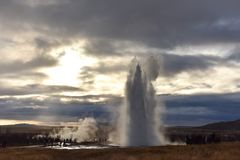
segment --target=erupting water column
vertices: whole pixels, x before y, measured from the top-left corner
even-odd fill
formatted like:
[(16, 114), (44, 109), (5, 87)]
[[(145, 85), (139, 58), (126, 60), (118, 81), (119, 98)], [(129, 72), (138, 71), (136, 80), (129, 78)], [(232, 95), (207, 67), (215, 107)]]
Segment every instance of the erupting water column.
[(148, 78), (146, 74), (142, 69), (139, 63), (135, 60), (130, 70), (126, 84), (126, 89), (125, 93), (126, 99), (126, 104), (123, 106), (121, 116), (120, 114), (122, 134), (121, 132), (121, 142), (123, 146), (144, 146), (159, 145), (160, 143), (158, 133), (158, 126), (156, 122), (156, 108), (155, 91), (151, 82)]

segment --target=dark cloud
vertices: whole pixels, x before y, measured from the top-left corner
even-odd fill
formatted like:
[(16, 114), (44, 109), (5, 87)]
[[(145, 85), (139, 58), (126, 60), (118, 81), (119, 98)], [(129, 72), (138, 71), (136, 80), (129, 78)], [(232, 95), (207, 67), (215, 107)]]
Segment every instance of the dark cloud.
[[(16, 1), (9, 1), (3, 0), (1, 3), (0, 13), (4, 23), (16, 23), (15, 25), (25, 24), (29, 24), (37, 31), (43, 31), (49, 34), (68, 37), (84, 37), (89, 39), (89, 41), (97, 39), (103, 39), (108, 41), (117, 40), (121, 41), (124, 40), (139, 42), (152, 46), (163, 48), (167, 48), (185, 44), (204, 44), (226, 42), (239, 42), (239, 18), (240, 13), (239, 9), (240, 3), (238, 0), (213, 0), (210, 2), (206, 0), (199, 1), (195, 0), (140, 0), (129, 1), (107, 0), (103, 2), (92, 0), (69, 0), (64, 3), (54, 3), (54, 5), (25, 5)], [(95, 51), (93, 47), (88, 47), (90, 51)], [(104, 47), (103, 52), (110, 50)], [(99, 45), (95, 45), (97, 49)]]
[[(123, 99), (124, 98), (113, 95), (97, 95), (75, 96), (58, 96), (57, 96), (41, 98), (42, 97), (20, 98), (0, 98), (0, 119), (5, 119), (37, 120), (40, 117), (45, 117), (45, 116), (58, 118), (58, 120), (64, 120), (65, 118), (72, 119), (87, 116), (92, 116), (103, 119), (108, 120), (115, 114)], [(163, 118), (165, 125), (200, 125), (211, 122), (231, 120), (238, 119), (240, 111), (239, 104), (240, 106), (240, 93), (226, 93), (224, 94), (179, 95), (160, 95), (159, 97), (166, 107), (166, 113)], [(89, 101), (90, 99), (95, 100), (101, 98), (106, 98), (106, 101), (92, 102)], [(67, 102), (61, 101), (61, 97), (70, 100)]]
[(85, 71), (92, 73), (91, 72), (95, 74), (113, 74), (118, 73), (124, 71), (126, 71), (128, 68), (129, 67), (125, 64), (118, 64), (120, 63), (115, 64), (110, 62), (104, 63), (105, 62), (101, 62), (99, 63), (95, 66), (89, 67), (83, 67), (82, 69), (83, 73)]
[[(184, 72), (205, 71), (222, 63), (235, 62), (239, 62), (239, 53), (237, 50), (233, 52), (227, 57), (222, 58), (215, 56), (193, 55), (182, 55), (165, 53), (165, 51), (180, 46), (223, 44), (236, 44), (240, 42), (240, 0), (180, 0), (107, 0), (103, 1), (95, 0), (61, 0), (48, 3), (38, 1), (34, 4), (29, 1), (9, 0), (0, 0), (0, 14), (1, 24), (0, 28), (14, 34), (29, 32), (33, 36), (33, 40), (29, 40), (36, 49), (37, 56), (30, 60), (19, 60), (8, 62), (1, 59), (0, 68), (0, 73), (2, 77), (25, 76), (33, 77), (35, 75), (43, 78), (47, 75), (35, 72), (36, 69), (54, 66), (57, 64), (57, 59), (47, 55), (45, 52), (49, 52), (52, 48), (72, 43), (82, 39), (87, 40), (87, 44), (84, 47), (86, 54), (101, 56), (115, 55), (120, 56), (139, 55), (145, 58), (141, 53), (145, 55), (152, 53), (157, 54), (157, 59), (150, 59), (147, 65), (153, 79), (159, 74), (169, 77)], [(12, 98), (8, 99), (0, 98), (0, 118), (8, 118), (33, 119), (37, 116), (42, 115), (69, 117), (76, 117), (82, 115), (106, 115), (106, 109), (104, 108), (108, 102), (107, 100), (96, 103), (91, 102), (91, 100), (97, 101), (109, 97), (115, 102), (119, 102), (121, 98), (112, 97), (108, 95), (105, 97), (89, 95), (82, 97), (58, 97), (54, 96), (41, 100), (43, 97), (34, 97), (26, 99), (22, 99)], [(239, 93), (234, 94), (174, 96), (163, 97), (167, 107), (168, 113), (166, 117), (167, 124), (177, 124), (177, 120), (183, 123), (205, 123), (206, 121), (225, 120), (238, 117), (239, 109)], [(82, 89), (66, 86), (58, 86), (29, 85), (15, 88), (4, 87), (0, 88), (0, 95), (16, 95), (39, 94), (46, 94), (65, 91), (78, 91)], [(118, 64), (100, 63), (94, 67), (86, 67), (82, 69), (80, 76), (84, 83), (83, 88), (90, 88), (94, 83), (95, 74), (112, 74), (128, 70), (124, 64)], [(0, 38), (3, 45), (11, 45), (18, 44), (14, 40)], [(70, 102), (62, 102), (60, 98), (65, 98), (70, 100)], [(180, 111), (183, 114), (173, 114)]]
[(62, 38), (64, 39), (57, 38), (59, 39), (55, 39), (52, 37), (38, 37), (34, 39), (34, 43), (36, 46), (36, 51), (41, 53), (44, 54), (48, 53), (49, 52), (53, 49), (58, 47), (61, 46), (67, 45), (71, 43), (69, 40)]
[(4, 87), (4, 85), (3, 84), (1, 88), (0, 86), (0, 96), (8, 96), (25, 95), (38, 94), (42, 94), (57, 93), (65, 92), (70, 91), (74, 92), (75, 91), (83, 91), (83, 89), (75, 87), (70, 86), (66, 86), (50, 85), (30, 84), (32, 85), (20, 86), (12, 86)]
[(204, 71), (211, 68), (212, 67), (218, 65), (221, 60), (222, 62), (221, 58), (215, 56), (195, 55), (186, 55), (166, 54), (162, 54), (160, 57), (160, 74), (166, 76), (172, 76), (182, 72), (202, 71)]
[(127, 65), (123, 63), (124, 64), (118, 64), (120, 63), (115, 64), (110, 62), (106, 63), (101, 62), (94, 66), (88, 66), (81, 68), (81, 70), (78, 78), (82, 81), (83, 85), (84, 88), (91, 89), (96, 81), (95, 80), (95, 76), (101, 74), (106, 75), (119, 74), (121, 72), (126, 72), (128, 70), (128, 66)]
[(90, 89), (92, 88), (95, 82), (95, 73), (88, 71), (89, 68), (87, 67), (88, 68), (84, 68), (86, 67), (82, 68), (79, 74), (79, 77), (78, 77), (81, 81), (83, 85), (83, 87)]
[(40, 81), (45, 79), (48, 78), (48, 75), (45, 74), (40, 72), (27, 71), (25, 72), (21, 72), (20, 74), (12, 73), (3, 73), (5, 74), (0, 76), (3, 78), (10, 79), (20, 79), (24, 80), (33, 79), (37, 81), (40, 80)]
[[(169, 54), (165, 53), (167, 54), (156, 54), (152, 56), (145, 55), (141, 56), (138, 58), (143, 64), (144, 68), (149, 75), (148, 75), (152, 80), (156, 79), (159, 75), (169, 77), (169, 76), (173, 76), (183, 72), (205, 71), (212, 68), (213, 67), (220, 64), (220, 62), (224, 61), (224, 58), (221, 58), (216, 56), (194, 55), (185, 55)], [(117, 74), (120, 72), (127, 72), (129, 67), (129, 66), (124, 63), (111, 64), (110, 62), (100, 62), (98, 65), (90, 67), (86, 67), (82, 68), (81, 77), (79, 78), (86, 76), (87, 78), (90, 74), (93, 76), (96, 74)]]
[(239, 50), (234, 50), (234, 52), (227, 57), (227, 61), (228, 60), (236, 62), (240, 62), (240, 50), (238, 49)]
[[(119, 44), (114, 44), (113, 40), (109, 41), (108, 39), (90, 39), (84, 47), (86, 53), (91, 55), (100, 56), (105, 56), (110, 55), (115, 56), (119, 56), (123, 54), (121, 51), (123, 46)], [(116, 41), (115, 43), (117, 43)]]
[(39, 38), (39, 37), (35, 39), (36, 48), (39, 50), (40, 50), (44, 53), (48, 52), (51, 48), (55, 46), (59, 46), (60, 44), (60, 43), (56, 41), (51, 41), (43, 38)]
[[(0, 98), (0, 108), (1, 110), (0, 115), (0, 119), (9, 119), (32, 120), (38, 120), (45, 121), (40, 117), (52, 117), (51, 120), (57, 119), (60, 121), (64, 121), (64, 119), (76, 119), (81, 118), (87, 116), (93, 116), (97, 118), (108, 120), (111, 116), (109, 112), (110, 105), (106, 105), (106, 104), (102, 102), (97, 103), (88, 101), (85, 99), (92, 97), (93, 99), (97, 97), (96, 94), (95, 96), (83, 97), (78, 97), (75, 99), (81, 99), (86, 101), (80, 101), (72, 100), (73, 97), (41, 97), (35, 96), (27, 98)], [(67, 98), (71, 101), (66, 102), (61, 100), (61, 98)]]
[(200, 125), (206, 123), (218, 121), (239, 119), (240, 107), (239, 109), (240, 102), (239, 97), (240, 99), (240, 93), (225, 93), (223, 94), (207, 94), (185, 95), (165, 95), (160, 96), (161, 100), (165, 103), (166, 107), (166, 113), (165, 120), (167, 124), (172, 125)]
[(32, 71), (32, 70), (41, 68), (55, 66), (56, 64), (57, 66), (58, 60), (46, 54), (40, 54), (36, 56), (33, 59), (25, 61), (23, 60), (18, 60), (7, 62), (4, 61), (0, 63), (0, 74), (18, 73), (21, 72)]

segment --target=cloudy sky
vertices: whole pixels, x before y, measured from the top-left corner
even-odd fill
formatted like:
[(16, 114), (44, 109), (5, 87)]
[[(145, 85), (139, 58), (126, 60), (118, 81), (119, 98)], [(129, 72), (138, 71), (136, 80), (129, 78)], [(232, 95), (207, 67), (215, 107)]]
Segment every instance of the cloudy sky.
[(198, 125), (210, 122), (240, 118), (240, 4), (240, 0), (130, 0), (42, 0), (0, 0), (0, 123), (4, 124), (25, 122), (30, 123), (41, 123), (67, 121), (74, 121), (83, 116), (94, 116), (100, 119), (110, 118), (121, 104), (124, 94), (124, 85), (131, 59), (136, 56), (145, 59), (152, 55), (160, 62), (157, 68), (159, 75), (154, 83), (158, 98), (162, 100), (166, 106), (165, 125)]

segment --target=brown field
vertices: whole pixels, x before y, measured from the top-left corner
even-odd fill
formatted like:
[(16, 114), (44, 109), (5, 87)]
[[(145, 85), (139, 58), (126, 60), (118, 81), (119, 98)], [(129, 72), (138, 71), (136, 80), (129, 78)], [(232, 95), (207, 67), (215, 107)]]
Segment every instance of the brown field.
[(202, 145), (180, 146), (171, 146), (155, 147), (121, 148), (102, 149), (80, 150), (59, 150), (39, 148), (14, 148), (0, 149), (0, 160), (76, 160), (137, 160), (206, 160), (204, 159), (213, 160), (240, 160), (240, 142), (235, 143), (226, 143), (216, 144)]

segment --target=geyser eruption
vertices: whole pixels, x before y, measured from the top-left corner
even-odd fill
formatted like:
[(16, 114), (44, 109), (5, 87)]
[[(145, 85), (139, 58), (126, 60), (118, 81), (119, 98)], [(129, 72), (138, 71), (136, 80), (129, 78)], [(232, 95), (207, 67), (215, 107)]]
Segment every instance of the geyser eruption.
[(120, 136), (121, 140), (120, 141), (121, 145), (126, 146), (145, 146), (158, 145), (163, 144), (163, 136), (159, 133), (159, 129), (160, 125), (159, 126), (160, 119), (159, 117), (157, 103), (155, 99), (155, 91), (151, 82), (152, 77), (147, 76), (150, 74), (145, 72), (150, 70), (148, 68), (144, 70), (144, 67), (134, 58), (128, 77), (127, 78), (125, 94), (125, 105), (121, 107), (120, 120)]

